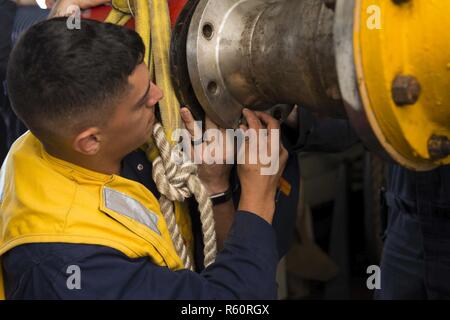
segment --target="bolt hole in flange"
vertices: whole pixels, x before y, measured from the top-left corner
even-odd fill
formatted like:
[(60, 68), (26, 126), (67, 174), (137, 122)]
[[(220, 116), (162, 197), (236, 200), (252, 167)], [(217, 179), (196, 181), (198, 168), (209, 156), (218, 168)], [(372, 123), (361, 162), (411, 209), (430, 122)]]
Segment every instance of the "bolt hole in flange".
[(214, 26), (210, 23), (208, 22), (203, 25), (202, 32), (203, 35), (206, 40), (211, 40), (213, 38), (214, 34)]
[(207, 86), (207, 91), (212, 95), (216, 95), (219, 91), (219, 89), (217, 83), (214, 81), (210, 81)]

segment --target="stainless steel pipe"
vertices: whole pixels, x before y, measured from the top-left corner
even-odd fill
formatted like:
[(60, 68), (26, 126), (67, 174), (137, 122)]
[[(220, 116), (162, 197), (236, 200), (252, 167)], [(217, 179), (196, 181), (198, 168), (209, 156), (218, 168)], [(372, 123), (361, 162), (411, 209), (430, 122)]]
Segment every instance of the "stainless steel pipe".
[(243, 106), (258, 110), (267, 110), (277, 104), (299, 104), (319, 114), (335, 117), (346, 117), (339, 89), (334, 52), (333, 34), (334, 12), (320, 0), (200, 0), (191, 22), (187, 39), (187, 58), (190, 77), (196, 95), (203, 108), (213, 120), (226, 127), (235, 127), (239, 121)]

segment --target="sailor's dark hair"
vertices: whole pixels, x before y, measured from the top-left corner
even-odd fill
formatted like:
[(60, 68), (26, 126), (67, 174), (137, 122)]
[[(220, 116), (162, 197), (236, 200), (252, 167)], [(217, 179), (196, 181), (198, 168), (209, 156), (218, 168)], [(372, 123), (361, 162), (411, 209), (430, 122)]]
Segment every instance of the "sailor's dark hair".
[(70, 29), (67, 25), (67, 18), (54, 18), (35, 25), (23, 34), (12, 51), (7, 70), (7, 86), (13, 109), (19, 118), (41, 139), (54, 135), (59, 128), (76, 128), (83, 126), (98, 125), (114, 112), (115, 103), (129, 91), (128, 78), (137, 66), (142, 63), (145, 50), (142, 40), (136, 32), (116, 25), (89, 20), (81, 20), (80, 29)]

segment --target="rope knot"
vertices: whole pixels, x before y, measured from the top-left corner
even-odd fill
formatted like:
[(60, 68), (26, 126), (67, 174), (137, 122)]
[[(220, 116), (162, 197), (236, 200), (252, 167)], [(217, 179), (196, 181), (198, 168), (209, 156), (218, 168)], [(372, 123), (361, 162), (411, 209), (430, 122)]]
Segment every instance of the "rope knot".
[(182, 202), (193, 195), (188, 186), (189, 180), (192, 176), (197, 176), (197, 166), (185, 157), (182, 152), (171, 148), (168, 142), (165, 138), (165, 134), (161, 124), (157, 123), (154, 127), (154, 134), (155, 140), (161, 155), (155, 159), (153, 165), (153, 178), (156, 183), (159, 192), (171, 201), (178, 201)]
[(216, 243), (216, 238), (212, 205), (207, 193), (198, 176), (198, 170), (196, 165), (186, 158), (180, 150), (172, 149), (167, 139), (163, 128), (160, 123), (155, 123), (153, 131), (154, 142), (159, 150), (159, 155), (153, 162), (153, 178), (161, 195), (160, 200), (160, 206), (168, 227), (173, 242), (176, 250), (183, 262), (186, 268), (193, 270), (193, 264), (188, 253), (176, 221), (173, 205), (172, 201), (177, 201), (182, 202), (193, 195), (197, 201), (200, 214), (204, 244), (204, 254), (205, 258), (204, 265), (207, 266), (214, 262), (217, 250)]

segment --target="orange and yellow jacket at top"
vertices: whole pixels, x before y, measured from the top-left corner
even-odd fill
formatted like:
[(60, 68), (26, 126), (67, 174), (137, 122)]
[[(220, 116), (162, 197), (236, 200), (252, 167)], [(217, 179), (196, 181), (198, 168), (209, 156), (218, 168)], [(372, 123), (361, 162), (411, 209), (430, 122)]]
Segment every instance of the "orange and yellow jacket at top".
[[(159, 202), (151, 192), (140, 183), (115, 175), (107, 175), (85, 169), (51, 156), (44, 149), (40, 141), (31, 133), (27, 132), (14, 143), (0, 171), (0, 268), (1, 266), (1, 255), (15, 247), (31, 243), (71, 243), (103, 245), (117, 250), (132, 258), (147, 257), (156, 265), (168, 267), (174, 271), (183, 268), (182, 262), (175, 250), (164, 218), (160, 211)], [(192, 248), (193, 235), (187, 205), (177, 203), (175, 210), (177, 221), (188, 248)], [(4, 299), (4, 292), (1, 268), (0, 271), (0, 298)]]

